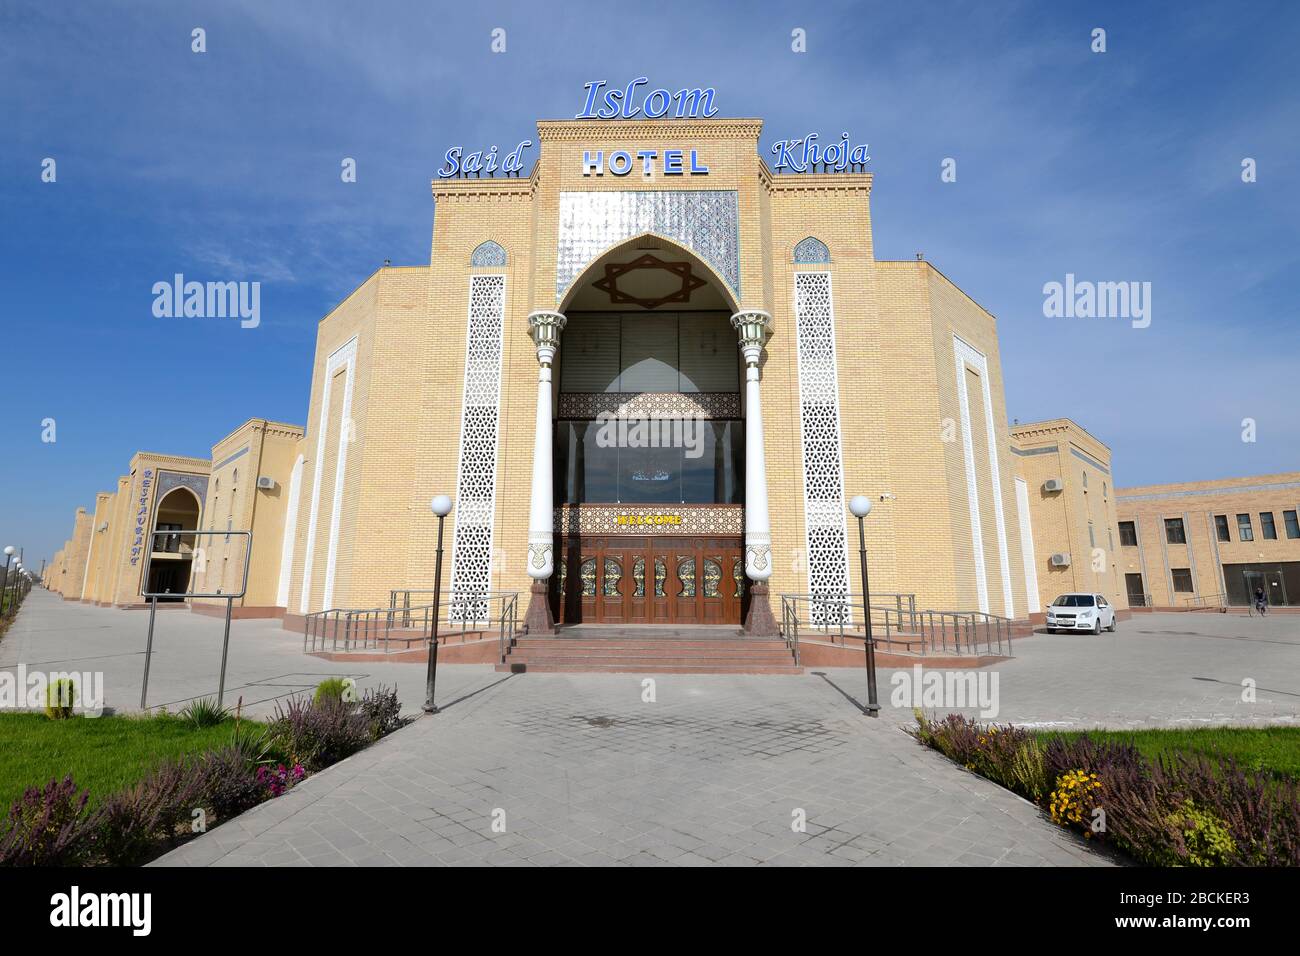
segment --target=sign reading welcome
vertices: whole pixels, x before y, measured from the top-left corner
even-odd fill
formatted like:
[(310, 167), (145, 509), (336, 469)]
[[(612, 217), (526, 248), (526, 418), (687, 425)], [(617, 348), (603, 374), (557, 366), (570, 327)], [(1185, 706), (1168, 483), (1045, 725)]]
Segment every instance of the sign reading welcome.
[(617, 525), (623, 526), (660, 525), (682, 525), (682, 518), (680, 514), (618, 514), (615, 520)]

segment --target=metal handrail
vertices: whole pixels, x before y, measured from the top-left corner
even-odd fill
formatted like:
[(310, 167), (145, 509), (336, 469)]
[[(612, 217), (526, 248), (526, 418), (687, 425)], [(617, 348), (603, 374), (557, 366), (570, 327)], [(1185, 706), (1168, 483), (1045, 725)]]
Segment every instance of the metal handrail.
[[(341, 641), (343, 650), (363, 650), (382, 647), (385, 653), (389, 653), (395, 630), (412, 630), (418, 623), (421, 635), (429, 633), (433, 604), (411, 609), (405, 626), (395, 626), (386, 608), (351, 609), (345, 608), (330, 608), (305, 615), (304, 636), (304, 653), (327, 649), (337, 651)], [(421, 637), (400, 638), (408, 644)]]
[(982, 611), (942, 611), (928, 610), (923, 613), (924, 633), (928, 640), (928, 650), (953, 651), (958, 654), (966, 653), (977, 654), (983, 653), (992, 654), (995, 645), (999, 656), (1003, 655), (1003, 645), (1005, 640), (1006, 656), (1012, 656), (1011, 629), (1012, 619)]
[(1226, 599), (1228, 596), (1226, 592), (1221, 592), (1216, 594), (1206, 595), (1200, 595), (1183, 599), (1183, 603), (1189, 607), (1217, 607), (1226, 606)]
[(1126, 595), (1127, 601), (1130, 607), (1152, 607), (1154, 603), (1152, 594), (1147, 593), (1139, 595)]
[[(881, 594), (886, 602), (878, 606), (874, 592), (871, 601), (873, 632), (870, 639), (874, 645), (904, 644), (909, 651), (918, 646), (921, 655), (937, 652), (978, 655), (995, 653), (999, 656), (1012, 656), (1012, 619), (982, 611), (916, 610), (911, 595)], [(860, 622), (865, 618), (862, 595), (782, 594), (781, 634), (794, 650), (801, 634), (811, 631), (834, 643), (844, 644), (846, 635), (860, 640), (865, 636)]]
[[(891, 620), (898, 629), (917, 631), (920, 619), (916, 606), (915, 593), (871, 592), (871, 607), (873, 616), (878, 613), (891, 615)], [(819, 609), (818, 625), (823, 621), (838, 627), (840, 615), (833, 615), (834, 609), (844, 609), (850, 612), (855, 608), (862, 610), (863, 600), (861, 593), (847, 592), (815, 592), (811, 593), (786, 593), (781, 597), (805, 601), (813, 608)], [(853, 620), (851, 612), (848, 619)]]
[[(409, 604), (410, 594), (433, 593), (420, 590), (390, 592), (389, 606), (363, 609), (330, 608), (305, 615), (303, 653), (326, 649), (351, 651), (383, 648), (383, 653), (390, 653), (394, 642), (402, 642), (401, 650), (409, 649), (412, 644), (427, 640), (435, 615), (439, 623), (439, 644), (445, 644), (458, 632), (462, 643), (468, 634), (481, 633), (485, 638), (496, 628), (502, 662), (518, 631), (518, 592), (504, 591), (448, 597), (436, 605), (431, 603), (416, 605)], [(401, 606), (396, 602), (396, 595), (404, 595)]]
[(799, 635), (799, 622), (795, 604), (784, 595), (782, 595), (782, 621), (780, 627), (780, 633), (786, 642), (788, 649), (792, 652), (795, 666), (800, 666)]
[[(833, 643), (845, 644), (846, 636), (863, 639), (865, 628), (853, 622), (864, 622), (866, 614), (860, 595), (782, 594), (782, 634), (794, 650), (801, 627), (806, 627)], [(925, 652), (922, 638), (911, 640), (905, 635), (918, 633), (919, 619), (913, 595), (883, 594), (881, 598), (895, 598), (892, 604), (877, 604), (872, 594), (872, 644), (901, 644), (909, 648), (918, 643)]]

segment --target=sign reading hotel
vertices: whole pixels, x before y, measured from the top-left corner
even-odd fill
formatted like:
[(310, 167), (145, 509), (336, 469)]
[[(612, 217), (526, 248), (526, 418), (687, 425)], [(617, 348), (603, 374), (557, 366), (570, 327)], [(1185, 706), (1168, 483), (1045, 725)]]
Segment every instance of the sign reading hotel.
[[(660, 119), (672, 114), (673, 119), (710, 118), (718, 113), (715, 88), (652, 89), (642, 95), (641, 88), (649, 85), (648, 77), (636, 77), (624, 87), (610, 87), (607, 80), (589, 81), (582, 86), (586, 93), (582, 107), (574, 119), (626, 120), (635, 118)], [(707, 176), (710, 168), (700, 160), (697, 149), (669, 148), (662, 149), (622, 150), (586, 149), (581, 156), (583, 177), (626, 176), (639, 167), (643, 178), (652, 178), (657, 170), (665, 176)], [(776, 141), (772, 146), (773, 172), (839, 172), (862, 169), (870, 160), (867, 144), (851, 144), (848, 131), (842, 133), (839, 143), (819, 144), (819, 134), (811, 132), (800, 138)], [(517, 176), (522, 172), (522, 152), (533, 145), (531, 140), (522, 141), (500, 161), (497, 146), (467, 153), (462, 145), (447, 149), (439, 178), (493, 175), (499, 170), (507, 176)]]

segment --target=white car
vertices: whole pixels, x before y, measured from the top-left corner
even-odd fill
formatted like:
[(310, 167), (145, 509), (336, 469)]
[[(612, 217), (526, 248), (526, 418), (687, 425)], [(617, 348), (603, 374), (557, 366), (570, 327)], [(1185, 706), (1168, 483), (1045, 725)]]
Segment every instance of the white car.
[(1047, 627), (1049, 634), (1061, 631), (1087, 631), (1099, 635), (1103, 629), (1114, 632), (1116, 628), (1115, 610), (1106, 600), (1103, 595), (1090, 593), (1067, 593), (1057, 597), (1047, 609)]

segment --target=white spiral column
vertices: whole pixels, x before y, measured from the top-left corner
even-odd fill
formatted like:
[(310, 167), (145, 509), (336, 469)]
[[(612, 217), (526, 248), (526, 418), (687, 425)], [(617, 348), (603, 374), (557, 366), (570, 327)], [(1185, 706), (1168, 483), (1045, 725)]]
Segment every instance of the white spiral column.
[(759, 310), (745, 310), (732, 315), (731, 322), (738, 333), (740, 347), (745, 364), (745, 504), (744, 535), (746, 576), (753, 582), (750, 588), (750, 605), (745, 621), (745, 631), (753, 635), (770, 636), (779, 633), (771, 608), (767, 583), (772, 573), (771, 539), (760, 388), (760, 366), (765, 344), (771, 332), (772, 320), (769, 313)]
[(529, 332), (535, 344), (539, 365), (528, 539), (527, 571), (533, 582), (523, 627), (529, 634), (554, 633), (554, 618), (550, 609), (548, 581), (555, 569), (554, 542), (552, 379), (552, 368), (561, 333), (567, 321), (566, 316), (558, 312), (543, 310), (529, 314)]

